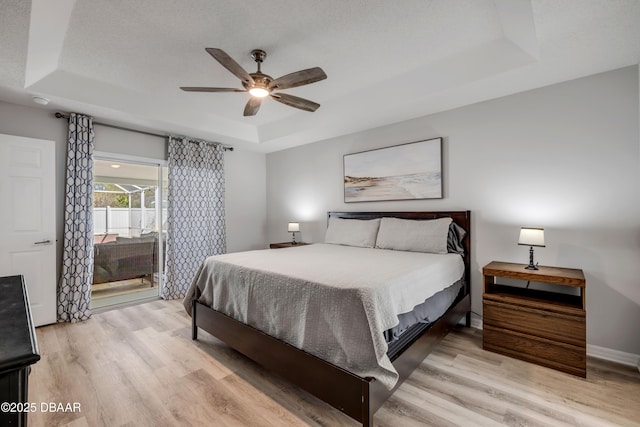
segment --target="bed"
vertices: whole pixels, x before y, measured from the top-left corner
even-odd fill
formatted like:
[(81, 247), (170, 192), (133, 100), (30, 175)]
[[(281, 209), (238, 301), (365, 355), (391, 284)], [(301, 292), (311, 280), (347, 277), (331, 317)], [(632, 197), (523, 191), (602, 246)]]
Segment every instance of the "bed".
[[(437, 319), (412, 325), (396, 340), (387, 328), (392, 323), (383, 315), (378, 318), (371, 317), (381, 309), (370, 310), (366, 307), (381, 301), (382, 313), (387, 305), (398, 305), (392, 309), (401, 314), (409, 303), (404, 296), (396, 298), (383, 287), (364, 292), (351, 284), (358, 278), (349, 277), (351, 272), (334, 257), (349, 259), (351, 251), (357, 255), (345, 265), (355, 265), (354, 259), (372, 257), (370, 262), (382, 264), (371, 251), (388, 252), (390, 256), (404, 256), (391, 262), (403, 280), (394, 280), (394, 288), (402, 286), (422, 292), (410, 282), (415, 273), (405, 274), (402, 269), (406, 258), (422, 262), (424, 254), (407, 253), (406, 257), (395, 251), (379, 249), (364, 249), (360, 252), (353, 248), (328, 248), (321, 244), (289, 249), (270, 250), (253, 259), (247, 254), (230, 254), (219, 260), (207, 260), (217, 265), (217, 271), (226, 264), (245, 264), (236, 276), (203, 274), (207, 261), (196, 276), (185, 301), (192, 318), (192, 338), (197, 339), (198, 328), (202, 328), (246, 356), (309, 392), (367, 426), (372, 425), (374, 413), (424, 359), (435, 345), (463, 318), (470, 324), (470, 211), (451, 211), (447, 212), (328, 212), (328, 221), (357, 220), (376, 220), (380, 218), (397, 218), (407, 220), (429, 220), (451, 217), (453, 223), (466, 231), (466, 237), (460, 241), (463, 255), (444, 254), (441, 258), (462, 264), (454, 267), (461, 280), (444, 279), (456, 288), (435, 285), (428, 295), (450, 293), (453, 302), (443, 309), (444, 313)], [(252, 314), (254, 310), (234, 311), (239, 305), (234, 302), (225, 304), (223, 295), (236, 289), (244, 296), (256, 293), (261, 287), (249, 287), (245, 292), (241, 282), (258, 277), (267, 285), (285, 286), (279, 281), (296, 280), (288, 290), (293, 295), (303, 283), (325, 283), (315, 276), (307, 277), (314, 268), (309, 261), (313, 258), (327, 260), (339, 274), (333, 274), (328, 267), (321, 277), (335, 275), (338, 289), (318, 285), (313, 297), (308, 297), (301, 306), (306, 307), (318, 300), (333, 301), (330, 305), (318, 311), (341, 311), (340, 304), (350, 307), (364, 307), (361, 315), (370, 327), (369, 333), (353, 328), (329, 325), (297, 339), (277, 329), (278, 320), (270, 320), (277, 309), (260, 317)], [(326, 339), (314, 335), (336, 336), (336, 345), (317, 344), (313, 339)], [(280, 262), (284, 255), (275, 255), (273, 251), (289, 251), (290, 260)], [(223, 281), (228, 281), (227, 277), (236, 277), (236, 285), (224, 288)], [(203, 285), (203, 277), (212, 277), (209, 282), (221, 282), (218, 286)], [(343, 297), (325, 296), (321, 292), (342, 292)], [(325, 354), (324, 347), (336, 350), (337, 356)], [(318, 315), (315, 308), (301, 317)], [(319, 318), (307, 323), (323, 323), (321, 314)], [(375, 283), (374, 277), (367, 277), (365, 281)], [(385, 343), (379, 343), (383, 331)], [(356, 297), (364, 298), (362, 304), (357, 301)], [(359, 323), (349, 318), (352, 325)], [(387, 273), (375, 273), (383, 277)], [(297, 329), (293, 322), (291, 329)]]

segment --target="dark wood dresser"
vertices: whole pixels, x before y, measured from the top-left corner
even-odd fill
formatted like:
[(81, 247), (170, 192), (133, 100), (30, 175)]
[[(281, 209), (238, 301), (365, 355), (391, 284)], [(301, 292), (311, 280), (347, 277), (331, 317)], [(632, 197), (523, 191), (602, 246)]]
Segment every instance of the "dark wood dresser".
[[(484, 267), (483, 320), (483, 348), (492, 351), (586, 378), (586, 311), (585, 296), (586, 284), (583, 271), (579, 269), (540, 266), (538, 271), (525, 269), (526, 265), (493, 261)], [(545, 283), (555, 290), (538, 290), (498, 283), (498, 278)], [(578, 292), (573, 294), (561, 293), (555, 287), (572, 288)]]
[(35, 334), (26, 287), (22, 276), (0, 277), (0, 403), (4, 404), (0, 413), (0, 426), (26, 426), (28, 411), (24, 409), (22, 404), (28, 402), (28, 378), (31, 365), (37, 362), (40, 358), (37, 347)]

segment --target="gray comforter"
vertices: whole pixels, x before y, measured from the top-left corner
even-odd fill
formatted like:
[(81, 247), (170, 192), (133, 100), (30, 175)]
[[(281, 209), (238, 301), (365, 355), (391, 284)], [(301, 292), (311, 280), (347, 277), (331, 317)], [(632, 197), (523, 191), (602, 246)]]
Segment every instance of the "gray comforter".
[(408, 312), (434, 294), (462, 278), (464, 267), (460, 254), (430, 254), (323, 244), (316, 244), (294, 248), (242, 252), (210, 257), (201, 266), (184, 300), (185, 309), (190, 313), (193, 299), (199, 294), (199, 302), (345, 369), (359, 376), (376, 378), (389, 388), (393, 388), (398, 376), (388, 357), (384, 331), (398, 324), (398, 315)]

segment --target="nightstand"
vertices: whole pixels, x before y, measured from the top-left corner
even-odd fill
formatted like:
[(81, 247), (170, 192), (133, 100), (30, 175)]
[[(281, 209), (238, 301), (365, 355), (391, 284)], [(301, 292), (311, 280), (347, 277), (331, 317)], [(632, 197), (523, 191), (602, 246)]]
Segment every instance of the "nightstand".
[[(583, 271), (578, 269), (539, 266), (539, 270), (525, 270), (526, 264), (507, 263), (493, 261), (483, 268), (484, 283), (483, 302), (483, 349), (495, 352), (586, 378), (586, 309), (585, 298), (586, 284)], [(537, 290), (498, 283), (498, 278), (512, 279), (550, 284), (551, 290)], [(555, 292), (560, 287), (569, 287), (578, 288), (577, 295)]]
[(307, 245), (310, 243), (300, 242), (296, 242), (298, 243), (294, 244), (291, 242), (282, 242), (280, 243), (272, 243), (269, 245), (270, 249), (277, 249), (282, 248), (297, 247)]

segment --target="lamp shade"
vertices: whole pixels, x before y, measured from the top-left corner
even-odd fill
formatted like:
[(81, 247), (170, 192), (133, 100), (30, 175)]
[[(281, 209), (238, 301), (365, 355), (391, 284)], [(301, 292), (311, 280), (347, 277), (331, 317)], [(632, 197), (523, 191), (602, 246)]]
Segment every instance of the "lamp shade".
[(543, 247), (545, 247), (544, 236), (544, 229), (540, 228), (528, 227), (521, 227), (518, 244), (521, 245)]
[(288, 232), (299, 232), (300, 230), (299, 223), (295, 222), (289, 222), (288, 225)]

